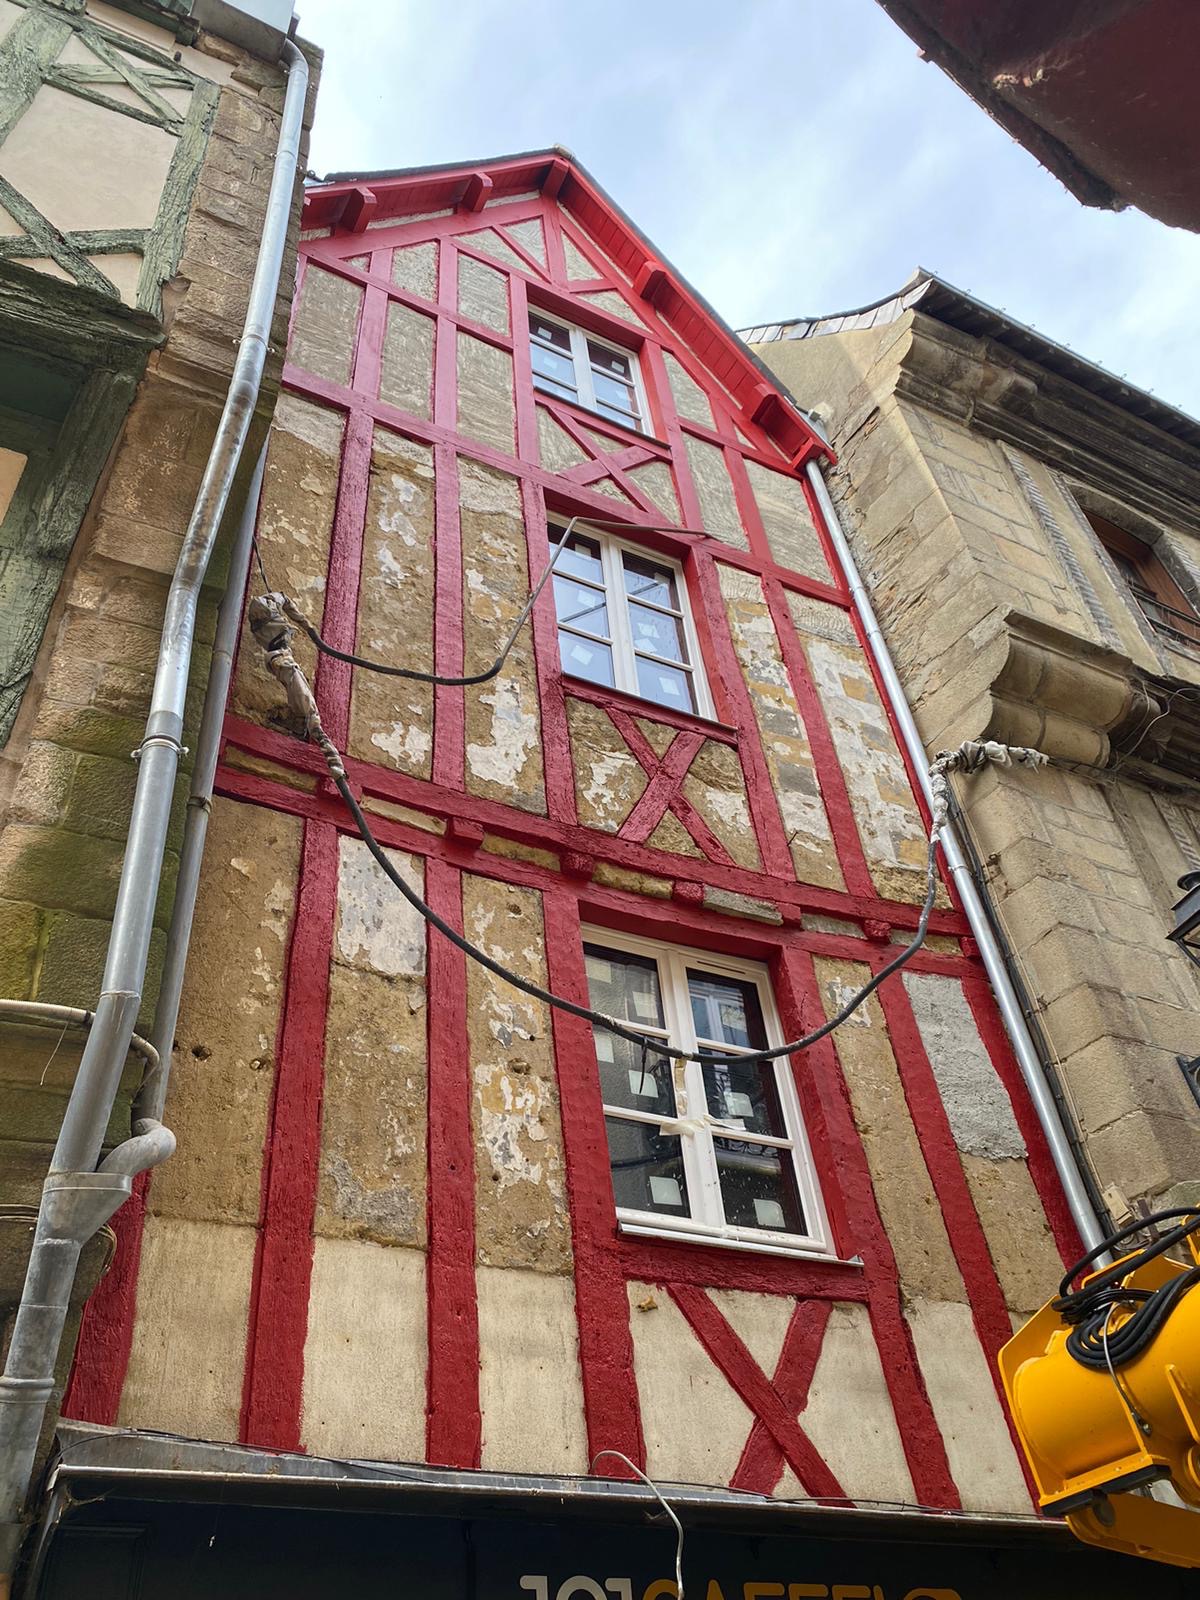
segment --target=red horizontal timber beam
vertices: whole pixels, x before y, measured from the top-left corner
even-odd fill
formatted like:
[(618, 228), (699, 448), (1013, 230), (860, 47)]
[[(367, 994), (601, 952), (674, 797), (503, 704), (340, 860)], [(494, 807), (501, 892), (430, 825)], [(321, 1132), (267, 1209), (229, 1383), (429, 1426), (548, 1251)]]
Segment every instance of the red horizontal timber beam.
[(704, 1242), (660, 1241), (644, 1237), (627, 1237), (617, 1234), (609, 1247), (627, 1278), (671, 1285), (692, 1285), (698, 1288), (721, 1288), (844, 1302), (865, 1302), (870, 1295), (862, 1264), (779, 1256), (725, 1249)]
[[(450, 837), (396, 819), (374, 808), (368, 795), (361, 802), (371, 818), (372, 830), (383, 845), (465, 867), (477, 875), (546, 892), (568, 880), (588, 887), (576, 890), (584, 900), (587, 920), (648, 937), (683, 937), (696, 948), (739, 954), (749, 959), (769, 960), (777, 950), (795, 948), (821, 957), (865, 963), (871, 959), (869, 949), (859, 937), (806, 930), (785, 906), (783, 925), (736, 917), (704, 906), (704, 882), (687, 880), (675, 883), (672, 901), (590, 883), (598, 861), (589, 853), (564, 850), (561, 854), (562, 871), (512, 858)], [(224, 766), (218, 771), (217, 792), (223, 797), (330, 824), (350, 834), (354, 826), (337, 795), (300, 791), (259, 775)], [(911, 971), (959, 978), (978, 977), (983, 970), (962, 956), (921, 951), (910, 962)]]
[[(572, 851), (667, 879), (693, 880), (788, 907), (860, 922), (866, 919), (886, 920), (899, 930), (916, 928), (920, 907), (910, 903), (889, 901), (784, 880), (748, 869), (677, 855), (591, 829), (531, 815), (497, 801), (471, 795), (347, 756), (344, 761), (353, 784), (360, 784), (365, 794), (407, 805), (441, 819), (456, 817), (477, 820), (486, 829), (530, 846), (559, 851)], [(316, 749), (290, 736), (231, 716), (226, 718), (225, 737), (229, 745), (298, 771), (324, 778), (327, 769)], [(260, 803), (274, 804), (302, 815), (316, 814), (308, 807), (295, 804), (315, 797), (269, 781), (267, 788), (278, 799), (263, 796)], [(959, 913), (935, 909), (930, 920), (931, 932), (961, 936), (967, 925)], [(967, 958), (956, 955), (947, 958), (960, 973)], [(251, 775), (229, 771), (235, 788)], [(860, 959), (867, 959), (866, 941), (857, 941)], [(340, 814), (339, 802), (332, 801), (332, 817)]]

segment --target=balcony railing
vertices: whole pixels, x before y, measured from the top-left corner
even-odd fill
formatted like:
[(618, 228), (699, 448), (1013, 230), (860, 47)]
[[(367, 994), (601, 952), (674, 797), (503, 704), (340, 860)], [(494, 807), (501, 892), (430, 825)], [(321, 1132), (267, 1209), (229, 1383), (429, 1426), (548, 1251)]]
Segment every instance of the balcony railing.
[(1131, 582), (1129, 587), (1151, 627), (1170, 644), (1194, 654), (1200, 654), (1200, 617), (1190, 612), (1182, 611), (1167, 604), (1146, 588)]

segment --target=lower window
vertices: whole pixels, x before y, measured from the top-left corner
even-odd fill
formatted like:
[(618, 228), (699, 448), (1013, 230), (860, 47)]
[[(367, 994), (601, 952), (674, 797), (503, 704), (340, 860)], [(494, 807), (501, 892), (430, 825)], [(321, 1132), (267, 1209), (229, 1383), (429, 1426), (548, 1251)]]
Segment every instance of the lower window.
[[(765, 969), (755, 964), (597, 930), (583, 931), (591, 1007), (646, 1035), (647, 1051), (597, 1025), (594, 1034), (617, 1213), (624, 1231), (675, 1234), (754, 1249), (822, 1253), (829, 1249), (827, 1229), (787, 1059), (739, 1065), (711, 1059), (773, 1047), (783, 1042)], [(654, 1042), (666, 1040), (678, 1045), (687, 1058), (673, 1063), (653, 1053)]]

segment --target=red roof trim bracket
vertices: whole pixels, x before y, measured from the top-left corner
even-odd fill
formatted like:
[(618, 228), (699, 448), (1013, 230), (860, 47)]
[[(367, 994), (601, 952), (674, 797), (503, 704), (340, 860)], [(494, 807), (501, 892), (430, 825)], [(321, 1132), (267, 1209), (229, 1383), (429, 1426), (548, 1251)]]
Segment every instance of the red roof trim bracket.
[[(306, 191), (303, 227), (347, 226), (348, 195), (371, 195), (375, 202), (372, 223), (447, 206), (480, 211), (486, 204), (536, 190), (557, 201), (588, 235), (598, 240), (623, 273), (742, 408), (780, 444), (790, 460), (833, 455), (786, 391), (778, 387), (733, 331), (689, 284), (658, 257), (653, 246), (568, 153), (552, 150), (464, 166), (338, 176)], [(359, 200), (356, 218), (366, 202)]]
[(480, 212), (486, 203), (492, 196), (494, 186), (492, 178), (483, 172), (474, 172), (468, 179), (461, 201), (462, 208), (469, 212)]
[(358, 186), (346, 198), (339, 225), (354, 233), (360, 233), (365, 231), (378, 206), (377, 196), (368, 186)]

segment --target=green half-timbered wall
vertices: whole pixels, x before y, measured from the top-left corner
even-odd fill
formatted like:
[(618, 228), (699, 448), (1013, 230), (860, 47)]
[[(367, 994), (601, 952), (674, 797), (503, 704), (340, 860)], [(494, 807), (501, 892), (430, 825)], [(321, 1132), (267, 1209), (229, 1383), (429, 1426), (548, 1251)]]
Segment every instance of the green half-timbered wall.
[[(218, 89), (145, 42), (105, 26), (84, 12), (82, 0), (5, 0), (20, 13), (0, 40), (0, 202), (15, 231), (0, 236), (0, 260), (32, 263), (114, 300), (122, 300), (121, 289), (103, 269), (104, 256), (135, 255), (142, 259), (133, 304), (153, 315), (160, 315), (162, 283), (172, 274), (179, 255), (190, 200), (216, 104)], [(22, 188), (5, 148), (47, 91), (78, 98), (117, 117), (152, 125), (176, 140), (152, 226), (131, 226), (117, 215), (110, 226), (80, 230), (61, 229), (51, 206), (43, 209)], [(79, 182), (87, 183), (86, 171), (79, 171)]]
[[(161, 342), (162, 290), (177, 268), (196, 183), (220, 90), (153, 45), (98, 21), (84, 10), (84, 0), (0, 0), (0, 449), (24, 460), (14, 495), (0, 511), (0, 747), (12, 730), (66, 562), (91, 495), (151, 348)], [(195, 25), (180, 18), (181, 42), (189, 41)], [(97, 226), (69, 227), (82, 212)]]

